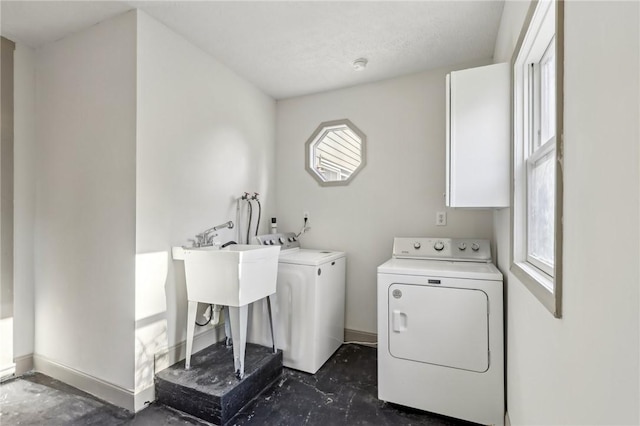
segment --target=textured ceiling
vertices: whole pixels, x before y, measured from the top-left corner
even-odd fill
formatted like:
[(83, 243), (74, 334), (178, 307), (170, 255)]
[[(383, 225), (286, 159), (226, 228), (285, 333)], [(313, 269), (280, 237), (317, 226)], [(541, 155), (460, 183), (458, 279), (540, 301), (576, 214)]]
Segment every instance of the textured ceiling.
[(3, 36), (35, 48), (57, 40), (65, 36), (83, 29), (131, 9), (130, 5), (114, 1), (2, 1), (0, 3), (0, 30)]
[[(267, 93), (277, 99), (324, 91), (470, 61), (492, 57), (504, 1), (477, 1), (257, 1), (206, 1), (48, 2), (2, 1), (0, 9), (3, 34), (34, 47), (38, 47), (129, 9), (138, 8), (179, 33)], [(366, 57), (370, 63), (364, 71), (355, 71), (351, 64), (359, 57)]]

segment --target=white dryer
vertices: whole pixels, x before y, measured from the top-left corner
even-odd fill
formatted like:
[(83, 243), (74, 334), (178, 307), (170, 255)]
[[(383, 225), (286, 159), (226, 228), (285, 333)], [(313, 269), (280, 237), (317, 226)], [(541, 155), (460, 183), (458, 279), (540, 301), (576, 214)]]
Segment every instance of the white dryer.
[(489, 240), (433, 238), (394, 238), (393, 258), (378, 267), (378, 397), (382, 400), (478, 423), (503, 425), (504, 419), (503, 285), (501, 272), (491, 263)]
[[(294, 233), (258, 235), (255, 241), (262, 245), (281, 245), (276, 286), (276, 293), (272, 298), (273, 320), (277, 348), (283, 351), (283, 366), (315, 374), (344, 341), (346, 256), (344, 252), (301, 248), (299, 242)], [(256, 303), (252, 308), (249, 330), (248, 342), (271, 346), (271, 336), (268, 328), (267, 303)]]

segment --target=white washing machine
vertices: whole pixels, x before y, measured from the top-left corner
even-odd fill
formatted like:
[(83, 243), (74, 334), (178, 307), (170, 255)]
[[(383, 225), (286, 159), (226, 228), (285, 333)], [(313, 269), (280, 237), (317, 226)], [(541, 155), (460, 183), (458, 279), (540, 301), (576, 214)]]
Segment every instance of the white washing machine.
[[(280, 245), (281, 249), (279, 258), (276, 293), (272, 298), (272, 308), (276, 342), (276, 347), (283, 351), (283, 366), (314, 374), (343, 343), (344, 335), (346, 256), (344, 252), (300, 248), (300, 244), (294, 233), (281, 233), (256, 236), (256, 242), (263, 245)], [(261, 301), (253, 305), (250, 315), (247, 341), (271, 347), (271, 336), (268, 326), (268, 308), (266, 302)]]
[(394, 238), (393, 258), (378, 267), (378, 398), (385, 401), (483, 424), (504, 425), (503, 281), (501, 272), (491, 263), (489, 240), (434, 238)]

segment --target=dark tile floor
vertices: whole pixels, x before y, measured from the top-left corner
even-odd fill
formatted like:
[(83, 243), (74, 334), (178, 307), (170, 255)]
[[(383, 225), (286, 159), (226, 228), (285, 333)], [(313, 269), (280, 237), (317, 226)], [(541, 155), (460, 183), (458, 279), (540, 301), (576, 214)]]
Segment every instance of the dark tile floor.
[[(376, 379), (376, 349), (355, 345), (344, 345), (314, 376), (285, 368), (281, 380), (250, 402), (228, 425), (279, 425), (283, 426), (320, 425), (471, 425), (466, 422), (386, 403), (377, 399)], [(76, 389), (38, 373), (31, 373), (19, 378), (3, 383), (0, 387), (0, 422), (1, 426), (18, 425), (133, 425), (140, 426), (181, 425), (211, 425), (206, 422), (159, 404), (153, 404), (135, 415), (96, 399)]]

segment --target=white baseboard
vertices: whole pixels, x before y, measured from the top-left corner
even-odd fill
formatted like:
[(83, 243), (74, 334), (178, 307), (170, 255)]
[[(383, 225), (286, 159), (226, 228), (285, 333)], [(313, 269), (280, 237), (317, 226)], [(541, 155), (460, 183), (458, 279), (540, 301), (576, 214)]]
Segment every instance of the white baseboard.
[(134, 402), (133, 400), (134, 410), (132, 410), (136, 413), (147, 407), (150, 404), (155, 401), (155, 384), (153, 384), (144, 389), (137, 391), (134, 395)]
[[(124, 408), (132, 412), (137, 412), (143, 409), (155, 400), (155, 386), (151, 385), (143, 389), (135, 391), (124, 388), (66, 366), (36, 354), (23, 357), (18, 365), (26, 367), (30, 365), (35, 370), (79, 389), (117, 406)], [(186, 350), (186, 342), (184, 341), (160, 351), (154, 355), (154, 375), (166, 368), (185, 358)], [(194, 336), (193, 349), (194, 353), (224, 339), (224, 325), (220, 325)]]
[(16, 365), (15, 363), (8, 363), (6, 364), (1, 366), (0, 369), (0, 382), (2, 382), (10, 379), (14, 377), (15, 377)]
[(344, 342), (354, 342), (373, 343), (377, 343), (377, 333), (372, 333), (356, 330), (348, 329), (344, 329)]
[(14, 364), (9, 365), (4, 368), (0, 369), (0, 382), (2, 382), (22, 375), (29, 371), (33, 370), (33, 354), (30, 354), (14, 358)]
[(33, 369), (34, 367), (34, 363), (33, 354), (30, 354), (22, 356), (13, 359), (16, 365), (16, 369), (15, 373), (17, 377)]
[(126, 389), (98, 378), (63, 365), (35, 353), (33, 357), (35, 370), (79, 389), (115, 405), (126, 409), (130, 411), (134, 411), (134, 394), (133, 390)]

